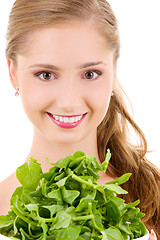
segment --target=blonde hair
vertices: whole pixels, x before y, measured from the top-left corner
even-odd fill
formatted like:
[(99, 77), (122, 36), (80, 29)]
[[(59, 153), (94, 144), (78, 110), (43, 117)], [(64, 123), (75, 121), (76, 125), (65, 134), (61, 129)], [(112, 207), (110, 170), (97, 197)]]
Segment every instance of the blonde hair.
[[(98, 148), (100, 160), (104, 161), (107, 148), (111, 149), (112, 157), (108, 170), (108, 173), (112, 176), (120, 176), (124, 173), (131, 172), (132, 176), (128, 182), (123, 186), (129, 193), (124, 197), (127, 202), (140, 199), (140, 210), (146, 214), (143, 220), (149, 230), (154, 229), (159, 239), (160, 237), (160, 193), (159, 189), (160, 173), (145, 157), (147, 150), (147, 143), (144, 134), (133, 120), (128, 112), (123, 100), (124, 92), (118, 83), (117, 86), (111, 99), (108, 111), (103, 121), (98, 127), (97, 134), (98, 138)], [(7, 58), (12, 59), (16, 65), (16, 57), (17, 53), (22, 52), (27, 48), (27, 37), (34, 31), (47, 26), (63, 23), (72, 22), (73, 20), (88, 21), (102, 33), (110, 45), (114, 52), (114, 60), (116, 64), (119, 55), (120, 45), (117, 20), (113, 12), (109, 3), (105, 0), (33, 0), (16, 0), (11, 11), (8, 25), (6, 54)], [(128, 125), (133, 128), (140, 141), (136, 146), (132, 144), (128, 136), (129, 132)]]

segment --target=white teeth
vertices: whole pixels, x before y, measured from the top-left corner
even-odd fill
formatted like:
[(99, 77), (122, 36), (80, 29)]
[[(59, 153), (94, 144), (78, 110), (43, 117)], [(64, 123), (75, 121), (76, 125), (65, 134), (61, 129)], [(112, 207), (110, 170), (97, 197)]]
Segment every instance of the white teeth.
[(76, 122), (75, 121), (75, 118), (73, 117), (71, 117), (69, 122), (72, 123)]
[(59, 117), (59, 121), (62, 122), (64, 122), (64, 118), (63, 117)]
[(68, 117), (64, 117), (64, 123), (67, 123), (69, 121)]
[(66, 123), (71, 123), (78, 122), (83, 116), (83, 115), (75, 117), (64, 117), (55, 115), (51, 115), (55, 118), (55, 120)]
[(58, 116), (54, 116), (53, 114), (53, 117), (57, 120), (60, 118)]
[(79, 118), (80, 117), (75, 117), (75, 122), (78, 122)]

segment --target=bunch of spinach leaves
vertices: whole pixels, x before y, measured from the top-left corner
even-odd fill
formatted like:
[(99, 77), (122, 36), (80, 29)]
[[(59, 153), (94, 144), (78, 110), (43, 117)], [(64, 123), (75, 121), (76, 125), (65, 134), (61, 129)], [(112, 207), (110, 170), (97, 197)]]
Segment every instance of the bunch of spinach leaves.
[(17, 188), (12, 196), (10, 210), (6, 216), (0, 216), (0, 232), (4, 235), (9, 236), (13, 239), (20, 239), (24, 240), (28, 239), (47, 240), (96, 240), (100, 239), (105, 240), (126, 240), (128, 235), (132, 239), (140, 237), (146, 234), (146, 229), (140, 218), (144, 216), (136, 206), (139, 204), (139, 200), (132, 203), (126, 204), (123, 199), (117, 197), (118, 194), (128, 194), (119, 185), (127, 181), (131, 175), (130, 173), (125, 174), (113, 181), (105, 184), (97, 184), (99, 177), (98, 171), (106, 171), (111, 155), (108, 149), (105, 160), (100, 166), (94, 156), (88, 156), (79, 151), (60, 160), (52, 165), (49, 172), (43, 173), (40, 165), (36, 160), (31, 157), (29, 164), (26, 163), (19, 167), (16, 172), (17, 177), (22, 186)]

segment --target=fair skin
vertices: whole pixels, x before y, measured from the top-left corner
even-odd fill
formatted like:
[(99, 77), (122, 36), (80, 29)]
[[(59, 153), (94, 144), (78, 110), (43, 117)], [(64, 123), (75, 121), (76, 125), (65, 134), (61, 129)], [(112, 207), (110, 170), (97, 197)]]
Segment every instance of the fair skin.
[[(84, 151), (87, 155), (94, 154), (99, 162), (97, 147), (97, 127), (103, 119), (107, 111), (112, 91), (115, 85), (115, 67), (113, 63), (113, 53), (109, 48), (104, 38), (95, 30), (89, 27), (79, 23), (79, 26), (73, 24), (68, 26), (61, 26), (43, 29), (32, 34), (27, 54), (17, 56), (17, 67), (15, 68), (11, 60), (9, 63), (9, 68), (11, 80), (14, 86), (19, 86), (21, 99), (26, 113), (34, 127), (34, 135), (32, 147), (28, 157), (32, 154), (36, 158), (42, 163), (43, 169), (48, 170), (45, 159), (47, 156), (52, 162), (78, 150)], [(83, 119), (78, 126), (71, 128), (65, 128), (58, 126), (50, 119), (49, 114), (64, 117), (83, 116)], [(91, 73), (91, 79), (88, 77)]]
[[(22, 54), (17, 54), (17, 65), (15, 66), (12, 60), (8, 59), (9, 72), (11, 81), (14, 87), (18, 86), (20, 90), (20, 94), (25, 112), (32, 123), (34, 127), (34, 134), (32, 146), (29, 154), (26, 160), (28, 163), (30, 154), (40, 162), (44, 172), (49, 170), (50, 165), (46, 163), (46, 156), (51, 162), (55, 162), (59, 159), (78, 150), (84, 151), (86, 155), (94, 155), (100, 163), (98, 154), (97, 143), (97, 128), (103, 119), (107, 112), (112, 92), (116, 83), (116, 67), (114, 61), (113, 51), (110, 48), (105, 38), (94, 28), (88, 24), (77, 23), (55, 26), (42, 29), (34, 32), (28, 40), (28, 49)], [(103, 183), (113, 180), (110, 176), (101, 173), (99, 182)], [(10, 181), (14, 187), (19, 186), (14, 173), (3, 185)], [(3, 201), (5, 204), (4, 212), (8, 211), (9, 206), (8, 197), (11, 193), (10, 189)], [(61, 117), (66, 119), (67, 124), (62, 123)], [(79, 116), (78, 122), (76, 123), (76, 116)]]
[[(86, 155), (94, 155), (100, 163), (98, 154), (97, 143), (97, 127), (103, 119), (107, 111), (111, 96), (112, 90), (114, 89), (116, 80), (116, 70), (113, 58), (113, 52), (109, 47), (104, 37), (95, 29), (86, 24), (76, 23), (77, 24), (60, 25), (39, 30), (31, 34), (28, 40), (28, 49), (22, 54), (17, 54), (17, 64), (15, 65), (12, 60), (8, 59), (10, 78), (14, 88), (19, 87), (20, 91), (20, 95), (26, 114), (34, 126), (34, 134), (32, 146), (26, 161), (28, 162), (31, 155), (39, 161), (44, 172), (48, 171), (50, 166), (46, 161), (46, 156), (51, 162), (55, 162), (59, 159), (78, 150), (84, 151)], [(3, 182), (3, 186), (11, 186), (10, 188), (4, 187), (6, 194), (3, 194), (3, 209), (0, 214), (5, 213), (9, 210), (9, 200), (13, 191), (18, 185), (15, 174)], [(65, 128), (56, 124), (51, 118), (49, 114), (53, 114), (57, 116), (67, 117), (67, 119), (74, 121), (77, 115), (82, 118), (77, 125), (72, 123), (70, 128)], [(103, 183), (113, 179), (102, 172), (101, 177), (99, 181)]]

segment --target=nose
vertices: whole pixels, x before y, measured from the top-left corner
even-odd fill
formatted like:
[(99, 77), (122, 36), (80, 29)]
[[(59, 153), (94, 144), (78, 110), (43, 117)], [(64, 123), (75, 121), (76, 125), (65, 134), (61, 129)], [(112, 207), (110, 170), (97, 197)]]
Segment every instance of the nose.
[(67, 82), (67, 81), (61, 85), (61, 88), (58, 95), (57, 100), (57, 106), (62, 112), (67, 113), (77, 113), (79, 109), (80, 110), (83, 97), (82, 96), (80, 92), (80, 89), (77, 84), (72, 82)]

